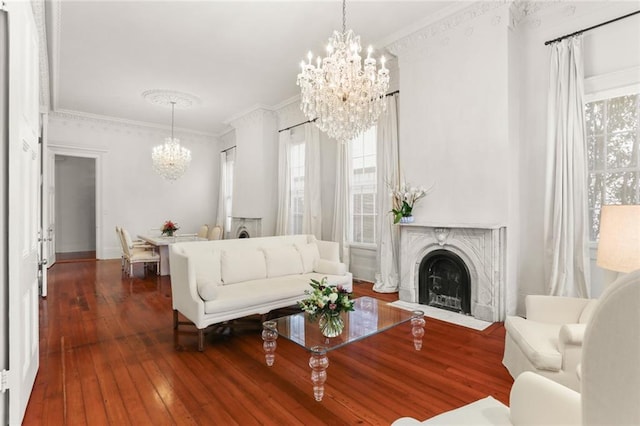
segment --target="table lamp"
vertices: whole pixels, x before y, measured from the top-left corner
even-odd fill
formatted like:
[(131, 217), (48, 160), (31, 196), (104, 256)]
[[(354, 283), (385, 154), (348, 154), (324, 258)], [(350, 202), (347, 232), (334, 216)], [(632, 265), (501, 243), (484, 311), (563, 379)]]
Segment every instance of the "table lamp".
[(597, 257), (597, 265), (609, 270), (626, 273), (640, 269), (640, 205), (604, 205), (601, 211), (600, 230)]

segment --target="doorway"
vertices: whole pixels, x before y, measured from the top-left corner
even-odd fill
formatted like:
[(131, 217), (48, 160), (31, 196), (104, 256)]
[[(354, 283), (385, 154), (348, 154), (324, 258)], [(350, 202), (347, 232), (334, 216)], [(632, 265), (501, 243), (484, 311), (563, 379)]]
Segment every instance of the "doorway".
[(96, 260), (96, 158), (56, 154), (54, 163), (55, 185), (55, 191), (54, 222), (56, 226), (55, 253), (56, 262), (83, 261)]

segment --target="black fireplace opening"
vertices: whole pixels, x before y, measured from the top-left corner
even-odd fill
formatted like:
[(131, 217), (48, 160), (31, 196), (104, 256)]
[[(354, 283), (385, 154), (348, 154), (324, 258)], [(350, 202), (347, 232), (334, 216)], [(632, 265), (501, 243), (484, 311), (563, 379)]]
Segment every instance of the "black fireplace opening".
[(422, 259), (419, 269), (419, 303), (465, 314), (470, 315), (471, 284), (469, 271), (465, 263), (457, 254), (445, 249), (440, 249), (431, 252)]

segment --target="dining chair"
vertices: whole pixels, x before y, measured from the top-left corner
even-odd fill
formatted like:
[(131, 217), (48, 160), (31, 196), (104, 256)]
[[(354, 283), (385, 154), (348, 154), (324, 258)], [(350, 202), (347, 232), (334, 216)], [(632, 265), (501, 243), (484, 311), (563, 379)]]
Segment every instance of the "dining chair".
[(197, 234), (197, 237), (200, 238), (207, 238), (209, 230), (209, 226), (206, 224), (205, 224), (201, 226)]
[(144, 266), (145, 277), (146, 275), (147, 263), (155, 263), (157, 273), (159, 272), (160, 256), (156, 250), (155, 246), (149, 244), (143, 245), (134, 245), (129, 233), (126, 229), (121, 228), (121, 230), (123, 241), (123, 247), (128, 268), (128, 274), (131, 278), (133, 275), (133, 265), (137, 263), (142, 263)]

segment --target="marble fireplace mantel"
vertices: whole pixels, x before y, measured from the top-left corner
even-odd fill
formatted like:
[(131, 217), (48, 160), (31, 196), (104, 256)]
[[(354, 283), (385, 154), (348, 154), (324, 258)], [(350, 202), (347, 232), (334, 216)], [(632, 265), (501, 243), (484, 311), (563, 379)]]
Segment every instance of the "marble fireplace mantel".
[(400, 270), (401, 276), (399, 292), (400, 300), (418, 304), (419, 286), (419, 270), (422, 259), (433, 251), (443, 249), (453, 252), (463, 260), (469, 270), (471, 281), (471, 315), (478, 319), (491, 322), (503, 321), (506, 313), (505, 304), (506, 260), (506, 227), (498, 224), (457, 224), (412, 223), (400, 225)]

